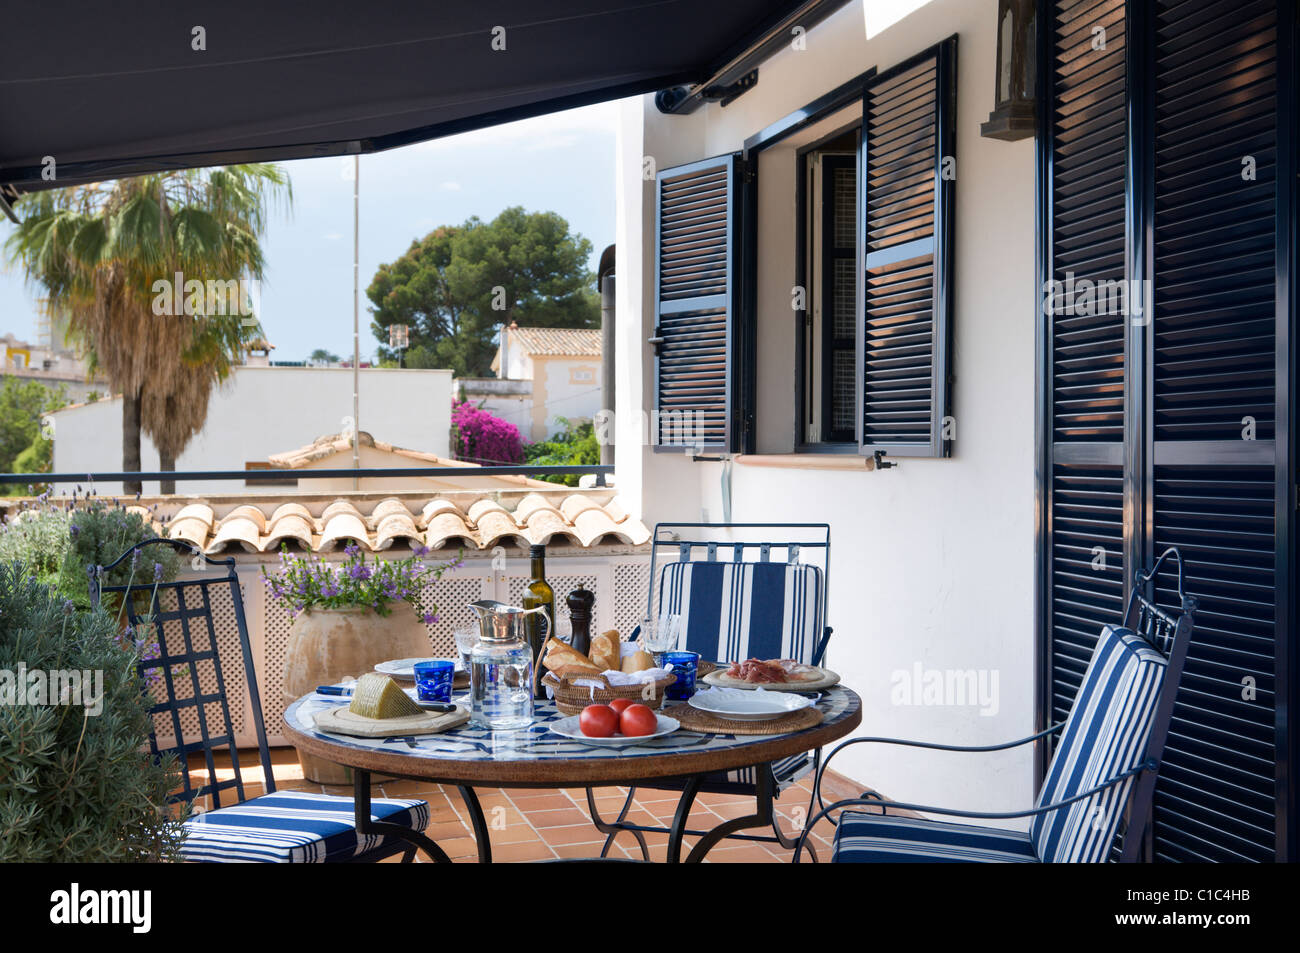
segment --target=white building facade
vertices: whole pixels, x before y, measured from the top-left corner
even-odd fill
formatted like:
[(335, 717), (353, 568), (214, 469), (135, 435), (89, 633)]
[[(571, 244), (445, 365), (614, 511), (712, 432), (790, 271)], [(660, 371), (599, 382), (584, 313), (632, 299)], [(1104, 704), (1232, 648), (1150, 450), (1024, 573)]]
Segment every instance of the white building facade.
[[(309, 443), (321, 435), (352, 431), (358, 424), (353, 418), (353, 372), (345, 368), (241, 366), (212, 395), (204, 428), (177, 458), (176, 470), (234, 470), (255, 464), (264, 468), (271, 456)], [(393, 445), (448, 458), (452, 372), (450, 370), (363, 369), (359, 372), (360, 430), (381, 432)], [(66, 408), (49, 416), (54, 430), (54, 472), (89, 473), (120, 468), (122, 440), (122, 401), (119, 396)], [(244, 484), (228, 481), (179, 482), (176, 488), (181, 493), (240, 493)], [(158, 470), (158, 453), (146, 435), (142, 437), (142, 469), (148, 471)], [(96, 486), (101, 494), (121, 493), (121, 483)], [(146, 484), (146, 493), (157, 489)]]

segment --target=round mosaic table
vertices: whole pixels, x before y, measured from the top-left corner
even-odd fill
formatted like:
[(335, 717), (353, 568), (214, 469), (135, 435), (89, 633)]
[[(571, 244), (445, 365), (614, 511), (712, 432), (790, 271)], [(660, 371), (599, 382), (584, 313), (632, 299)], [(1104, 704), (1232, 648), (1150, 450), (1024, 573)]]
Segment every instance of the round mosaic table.
[[(549, 700), (536, 702), (536, 721), (528, 729), (493, 731), (469, 725), (434, 735), (355, 738), (323, 733), (315, 727), (315, 712), (347, 703), (347, 699), (310, 694), (292, 703), (284, 714), (287, 739), (297, 748), (353, 769), (358, 832), (391, 835), (410, 841), (439, 862), (450, 862), (446, 853), (422, 833), (370, 820), (370, 785), (371, 773), (457, 786), (466, 802), (482, 863), (492, 860), (488, 828), (473, 787), (553, 787), (631, 785), (666, 778), (682, 778), (685, 784), (669, 839), (668, 860), (677, 860), (690, 808), (702, 778), (715, 772), (762, 766), (827, 745), (849, 734), (861, 721), (860, 701), (855, 692), (838, 685), (821, 694), (817, 704), (824, 717), (819, 725), (800, 731), (775, 735), (729, 735), (680, 730), (642, 744), (623, 747), (591, 746), (551, 733), (549, 724), (563, 717)], [(716, 842), (732, 831), (769, 822), (772, 796), (770, 771), (757, 769), (759, 810), (755, 816), (726, 822), (706, 834), (695, 844), (686, 862), (699, 861)], [(453, 700), (467, 704), (464, 694)]]

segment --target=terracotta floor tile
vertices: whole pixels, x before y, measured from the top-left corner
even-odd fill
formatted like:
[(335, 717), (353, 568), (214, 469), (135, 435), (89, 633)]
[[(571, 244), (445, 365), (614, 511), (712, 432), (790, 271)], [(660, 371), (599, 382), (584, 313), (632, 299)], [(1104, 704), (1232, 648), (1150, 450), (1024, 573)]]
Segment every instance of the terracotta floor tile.
[(425, 832), (428, 837), (441, 845), (444, 841), (471, 836), (465, 825), (459, 822), (434, 823), (426, 827)]
[[(554, 845), (553, 849), (560, 858), (589, 858), (594, 859), (599, 857), (603, 841), (598, 842), (560, 845)], [(617, 855), (612, 849), (608, 856), (624, 859), (620, 851)]]
[(590, 820), (585, 813), (573, 807), (567, 809), (555, 810), (527, 810), (528, 819), (535, 828), (546, 828), (577, 825), (590, 825)]
[(575, 806), (571, 800), (564, 796), (551, 794), (552, 795), (537, 795), (526, 797), (511, 796), (513, 803), (521, 810), (525, 812), (569, 809)]
[(466, 836), (438, 842), (438, 846), (452, 859), (471, 857), (477, 860), (477, 845), (472, 837)]
[(494, 843), (492, 854), (494, 863), (501, 862), (521, 862), (554, 859), (556, 855), (552, 849), (540, 841), (503, 845), (498, 848)]
[(706, 856), (706, 861), (712, 863), (768, 863), (779, 862), (778, 857), (758, 844), (750, 844), (734, 847), (726, 847), (725, 843), (715, 846)]
[(553, 846), (580, 843), (603, 842), (606, 837), (588, 823), (583, 823), (571, 826), (547, 828), (538, 831), (545, 842)]

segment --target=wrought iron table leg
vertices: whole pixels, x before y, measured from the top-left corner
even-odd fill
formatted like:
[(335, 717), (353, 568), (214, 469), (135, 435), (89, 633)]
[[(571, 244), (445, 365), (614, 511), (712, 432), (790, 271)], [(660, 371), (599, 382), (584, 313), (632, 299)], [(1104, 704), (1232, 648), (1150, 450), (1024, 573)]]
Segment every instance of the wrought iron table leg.
[(480, 803), (472, 787), (465, 785), (459, 785), (458, 789), (467, 807), (475, 837), (478, 852), (479, 862), (483, 864), (491, 864), (491, 847), (488, 826), (485, 820)]
[(773, 777), (768, 765), (764, 765), (757, 768), (758, 782), (756, 814), (727, 821), (708, 831), (693, 847), (685, 859), (685, 863), (700, 863), (713, 846), (732, 832), (750, 828), (767, 826), (773, 822), (772, 799)]
[(588, 786), (585, 791), (592, 820), (598, 831), (607, 835), (599, 856), (605, 858), (618, 833), (625, 831), (632, 833), (639, 845), (644, 861), (649, 861), (648, 846), (641, 831), (634, 828), (622, 826), (635, 796), (636, 786), (630, 787), (624, 803), (616, 819), (612, 822), (606, 822), (600, 816), (594, 798), (593, 788)]
[(424, 834), (401, 825), (386, 822), (372, 821), (371, 816), (370, 774), (368, 770), (354, 768), (354, 810), (355, 824), (358, 835), (372, 835), (391, 836), (404, 841), (422, 850), (437, 863), (451, 863), (450, 858), (438, 845)]
[(689, 816), (690, 810), (701, 784), (701, 776), (694, 775), (689, 778), (684, 786), (676, 811), (669, 837), (666, 859), (666, 863), (678, 863), (680, 859), (681, 844)]

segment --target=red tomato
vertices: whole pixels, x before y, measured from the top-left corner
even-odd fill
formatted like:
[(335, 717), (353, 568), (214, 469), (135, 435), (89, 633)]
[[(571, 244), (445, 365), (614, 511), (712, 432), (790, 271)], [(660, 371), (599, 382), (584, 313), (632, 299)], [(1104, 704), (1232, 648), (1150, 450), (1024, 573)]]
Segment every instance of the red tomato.
[(619, 715), (613, 709), (606, 705), (593, 704), (584, 708), (580, 715), (579, 727), (582, 733), (589, 737), (611, 737), (619, 727)]
[(622, 711), (619, 721), (621, 733), (626, 736), (643, 736), (653, 734), (657, 728), (657, 717), (651, 709), (642, 704), (631, 704)]
[(613, 710), (621, 716), (622, 712), (634, 703), (630, 699), (622, 698), (617, 698), (612, 700), (607, 706)]

